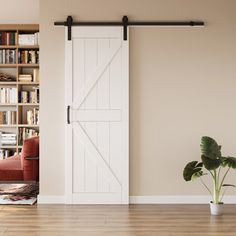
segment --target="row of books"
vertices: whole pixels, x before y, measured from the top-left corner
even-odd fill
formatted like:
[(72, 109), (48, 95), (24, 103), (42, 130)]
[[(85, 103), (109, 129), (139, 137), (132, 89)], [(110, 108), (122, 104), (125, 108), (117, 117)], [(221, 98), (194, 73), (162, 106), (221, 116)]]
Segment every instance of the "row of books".
[[(18, 81), (21, 82), (39, 82), (39, 70), (38, 68), (34, 68), (32, 72), (32, 74), (19, 74), (19, 76)], [(6, 73), (0, 72), (0, 82), (14, 82), (16, 81), (16, 77), (10, 74)]]
[(1, 49), (0, 52), (0, 64), (15, 64), (16, 62), (16, 50), (14, 49)]
[(33, 34), (19, 34), (18, 41), (19, 45), (39, 45), (39, 32), (37, 32)]
[(16, 145), (17, 141), (17, 135), (14, 133), (0, 133), (1, 143), (2, 146), (7, 145)]
[(0, 160), (2, 160), (6, 159), (11, 156), (15, 155), (14, 151), (13, 150), (5, 149), (0, 149)]
[(18, 80), (21, 82), (39, 82), (39, 70), (38, 68), (34, 68), (33, 71), (33, 73), (31, 74), (20, 74)]
[(1, 87), (0, 90), (0, 103), (2, 104), (6, 104), (17, 103), (17, 88), (15, 87)]
[(0, 34), (0, 45), (14, 45), (16, 44), (16, 40), (17, 36), (16, 32), (11, 32), (1, 31)]
[(0, 111), (0, 125), (9, 125), (16, 124), (16, 111)]
[[(17, 103), (17, 88), (15, 87), (3, 87), (1, 88), (0, 89), (0, 104), (13, 104)], [(40, 95), (38, 86), (34, 86), (31, 91), (23, 91), (25, 90), (19, 91), (19, 100), (18, 98), (19, 103), (39, 103), (39, 95)]]
[[(39, 136), (39, 131), (35, 129), (29, 128), (19, 128), (18, 136), (19, 140), (19, 145), (23, 145), (24, 140), (34, 137)], [(0, 132), (0, 142), (3, 147), (5, 145), (10, 146), (15, 146), (17, 142), (17, 135), (14, 133), (8, 133)]]
[[(24, 64), (38, 64), (39, 62), (39, 51), (37, 50), (22, 50), (18, 52), (19, 63)], [(0, 64), (15, 64), (17, 63), (16, 56), (16, 50), (14, 49), (0, 49)]]
[(39, 62), (39, 51), (37, 50), (22, 50), (20, 51), (19, 52), (19, 56), (18, 54), (19, 62), (19, 63), (24, 64), (38, 64)]
[(16, 81), (16, 77), (10, 74), (6, 73), (0, 72), (0, 82), (15, 82)]
[[(29, 34), (19, 34), (18, 37), (18, 44), (21, 45), (39, 45), (39, 32), (35, 32), (37, 33)], [(12, 31), (0, 31), (0, 45), (16, 45), (17, 43), (17, 33)]]
[(19, 128), (19, 134), (18, 132), (19, 137), (18, 135), (19, 139), (19, 143), (22, 145), (24, 140), (27, 139), (31, 138), (32, 137), (39, 136), (39, 131), (35, 129), (29, 128)]
[(32, 108), (34, 109), (30, 109), (26, 111), (27, 124), (30, 125), (39, 125), (39, 109), (37, 108)]
[(35, 90), (31, 91), (20, 91), (19, 94), (19, 102), (22, 103), (39, 103), (39, 87), (35, 87), (33, 89)]

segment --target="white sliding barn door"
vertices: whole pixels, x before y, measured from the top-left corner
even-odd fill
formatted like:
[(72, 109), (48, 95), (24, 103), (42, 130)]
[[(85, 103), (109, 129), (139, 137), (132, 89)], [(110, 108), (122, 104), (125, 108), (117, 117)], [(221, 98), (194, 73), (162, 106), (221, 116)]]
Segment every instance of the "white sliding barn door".
[(129, 82), (128, 71), (128, 41), (123, 40), (123, 27), (72, 27), (72, 41), (66, 40), (66, 106), (71, 106), (70, 115), (71, 124), (66, 124), (66, 202), (77, 204), (127, 204), (129, 195), (128, 190), (128, 184), (129, 180), (128, 175), (129, 152), (128, 145), (128, 102), (129, 90), (128, 86)]

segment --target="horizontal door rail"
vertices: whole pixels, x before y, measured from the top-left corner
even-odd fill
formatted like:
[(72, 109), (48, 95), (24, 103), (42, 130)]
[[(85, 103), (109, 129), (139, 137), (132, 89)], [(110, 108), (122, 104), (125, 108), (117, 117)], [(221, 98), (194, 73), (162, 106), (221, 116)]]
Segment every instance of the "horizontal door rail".
[(77, 21), (73, 21), (73, 20), (72, 16), (68, 16), (66, 21), (58, 22), (54, 22), (55, 27), (56, 26), (67, 26), (68, 28), (68, 40), (71, 40), (71, 27), (74, 26), (123, 26), (124, 28), (124, 37), (123, 35), (124, 40), (127, 40), (127, 27), (138, 26), (162, 26), (166, 27), (168, 26), (173, 27), (177, 27), (181, 26), (185, 27), (204, 26), (204, 22), (202, 21), (129, 21), (127, 16), (123, 16), (122, 21), (83, 21), (79, 22)]

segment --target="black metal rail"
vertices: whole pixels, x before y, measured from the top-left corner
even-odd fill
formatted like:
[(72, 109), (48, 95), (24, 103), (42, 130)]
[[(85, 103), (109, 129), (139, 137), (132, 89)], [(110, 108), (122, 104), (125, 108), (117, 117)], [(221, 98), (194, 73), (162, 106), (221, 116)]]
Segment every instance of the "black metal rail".
[(68, 16), (66, 21), (60, 22), (54, 22), (55, 27), (56, 26), (67, 26), (68, 28), (68, 40), (71, 40), (71, 27), (74, 26), (123, 26), (123, 32), (124, 30), (123, 39), (127, 41), (127, 27), (132, 26), (170, 26), (174, 27), (183, 26), (187, 26), (191, 27), (198, 26), (204, 26), (204, 22), (202, 21), (129, 21), (127, 16), (123, 16), (122, 21), (112, 21), (108, 22), (104, 21), (95, 21), (97, 22), (90, 21), (86, 22), (80, 21), (82, 22), (73, 21), (73, 20), (72, 16)]

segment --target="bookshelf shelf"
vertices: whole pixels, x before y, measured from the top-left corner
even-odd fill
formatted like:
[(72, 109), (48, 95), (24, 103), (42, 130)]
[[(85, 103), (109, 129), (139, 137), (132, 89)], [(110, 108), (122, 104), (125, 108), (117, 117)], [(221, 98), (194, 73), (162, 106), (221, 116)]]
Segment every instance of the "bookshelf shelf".
[(18, 47), (16, 48), (23, 49), (39, 49), (39, 45), (20, 45), (15, 47)]
[(23, 82), (19, 81), (21, 82), (17, 82), (17, 84), (22, 85), (39, 85), (39, 82)]
[(17, 47), (17, 45), (0, 45), (0, 49), (16, 49)]
[(32, 64), (28, 63), (30, 64), (17, 64), (19, 68), (20, 67), (39, 67), (39, 64)]
[(3, 124), (5, 125), (0, 125), (0, 128), (15, 128), (19, 127), (32, 128), (30, 127), (35, 128), (39, 128), (39, 125), (32, 125), (24, 124), (20, 124), (16, 125), (18, 124), (12, 125), (7, 125)]
[(22, 124), (18, 124), (18, 127), (29, 128), (39, 128), (39, 125), (34, 125)]
[(0, 30), (3, 31), (32, 31), (32, 32), (40, 30), (39, 29), (39, 25), (37, 24), (1, 24), (0, 26)]
[(19, 103), (16, 105), (21, 106), (39, 106), (39, 103)]
[(13, 85), (18, 85), (16, 84), (21, 85), (39, 85), (39, 82), (26, 82), (19, 81), (15, 82), (0, 82), (0, 85), (8, 85), (6, 86)]
[[(39, 25), (32, 24), (0, 25), (0, 74), (6, 74), (11, 76), (13, 81), (0, 81), (0, 94), (7, 90), (13, 91), (14, 89), (13, 97), (16, 96), (16, 102), (10, 98), (9, 100), (3, 97), (3, 101), (0, 95), (0, 113), (5, 113), (0, 115), (0, 123), (7, 123), (5, 116), (10, 111), (14, 113), (13, 124), (8, 125), (6, 124), (0, 124), (0, 132), (7, 137), (11, 134), (16, 136), (17, 145), (0, 145), (0, 151), (13, 153), (11, 152), (15, 150), (18, 155), (22, 148), (23, 139), (39, 134), (39, 125), (28, 125), (26, 121), (32, 118), (27, 117), (33, 113), (33, 121), (36, 123), (38, 119), (39, 101), (38, 95), (40, 82), (38, 82), (38, 73), (39, 67), (38, 60), (40, 45), (31, 45), (32, 40), (28, 45), (22, 45), (25, 41), (20, 44), (20, 40), (27, 38), (30, 34), (34, 36), (34, 42), (38, 42)], [(23, 81), (23, 76), (32, 74), (32, 81)], [(6, 34), (9, 40), (7, 42), (11, 45), (6, 45)], [(1, 31), (4, 36), (3, 38), (1, 35)], [(7, 102), (12, 101), (12, 103), (4, 103)], [(26, 94), (26, 100), (24, 99)], [(6, 92), (7, 95), (9, 91)], [(4, 97), (9, 97), (8, 95)]]
[(12, 125), (1, 124), (0, 127), (1, 128), (17, 128), (17, 125), (16, 124)]
[(0, 145), (0, 149), (16, 149), (18, 147), (16, 146), (12, 145), (14, 146), (8, 145), (2, 145), (1, 147)]
[(5, 81), (7, 82), (0, 82), (0, 85), (16, 85), (18, 83), (16, 82), (9, 82)]
[(4, 104), (0, 104), (0, 106), (8, 107), (11, 106), (16, 106), (18, 104), (16, 103), (6, 103)]
[(0, 64), (0, 68), (13, 68), (18, 66), (18, 64)]

